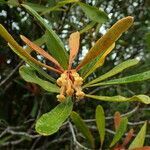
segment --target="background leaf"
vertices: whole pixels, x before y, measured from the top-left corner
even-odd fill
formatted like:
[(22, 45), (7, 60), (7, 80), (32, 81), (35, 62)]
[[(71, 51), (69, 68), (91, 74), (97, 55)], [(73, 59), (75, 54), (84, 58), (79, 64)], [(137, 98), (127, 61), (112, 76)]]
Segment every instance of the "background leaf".
[(65, 0), (61, 1), (58, 1), (54, 7), (50, 7), (46, 8), (45, 9), (42, 13), (42, 15), (43, 15), (52, 11), (56, 11), (61, 10), (61, 7), (65, 6), (67, 4), (75, 3), (79, 1), (80, 0)]
[(104, 111), (102, 106), (98, 105), (96, 109), (96, 115), (95, 115), (97, 127), (100, 135), (101, 147), (102, 147), (105, 137), (105, 116)]
[(113, 97), (109, 96), (111, 97), (107, 96), (103, 96), (91, 95), (87, 94), (84, 96), (98, 100), (106, 101), (113, 102), (125, 102), (130, 101), (128, 102), (137, 101), (147, 104), (150, 104), (150, 97), (146, 95), (136, 95), (129, 98), (124, 97), (119, 95), (117, 96), (111, 96)]
[(49, 112), (42, 115), (37, 121), (35, 127), (36, 130), (39, 134), (47, 136), (48, 135), (55, 134), (53, 133), (57, 132), (62, 125), (64, 121), (68, 118), (72, 110), (73, 106), (73, 104), (70, 97), (69, 97), (64, 101), (66, 102), (63, 102), (57, 105), (54, 109)]
[(143, 147), (145, 139), (147, 124), (147, 122), (144, 123), (144, 124), (137, 135), (136, 136), (134, 140), (132, 142), (129, 147), (129, 149), (140, 148), (138, 147)]
[(145, 37), (146, 44), (149, 51), (150, 51), (150, 32), (146, 34)]
[(84, 28), (79, 31), (80, 33), (81, 34), (82, 34), (88, 31), (94, 27), (96, 23), (97, 22), (93, 21), (91, 22), (84, 27)]
[(27, 2), (25, 2), (23, 3), (29, 6), (33, 9), (38, 12), (42, 12), (45, 11), (46, 7), (43, 5), (42, 5), (35, 3)]
[(129, 120), (125, 117), (126, 118), (122, 118), (122, 119), (119, 126), (113, 139), (110, 145), (110, 147), (114, 146), (121, 138), (124, 134), (126, 130), (128, 121)]
[(22, 77), (25, 81), (38, 84), (40, 86), (47, 91), (55, 93), (59, 93), (59, 89), (58, 86), (47, 81), (40, 79), (36, 74), (36, 72), (33, 68), (25, 66), (21, 66), (23, 67), (20, 67), (19, 72)]
[(94, 149), (95, 146), (94, 141), (94, 138), (87, 126), (79, 115), (78, 113), (77, 115), (77, 113), (73, 111), (71, 114), (71, 118), (74, 123), (79, 131), (80, 131), (87, 140), (91, 145)]
[(91, 6), (87, 4), (80, 2), (78, 2), (79, 5), (87, 16), (92, 20), (99, 23), (103, 23), (107, 21), (108, 19), (108, 18), (107, 14), (103, 11), (97, 8), (98, 7)]

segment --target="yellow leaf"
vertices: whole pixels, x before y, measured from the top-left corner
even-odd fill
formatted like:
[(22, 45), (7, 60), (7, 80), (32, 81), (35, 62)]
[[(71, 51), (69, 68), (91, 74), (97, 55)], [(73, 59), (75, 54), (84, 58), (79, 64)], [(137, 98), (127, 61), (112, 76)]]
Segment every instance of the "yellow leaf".
[(129, 16), (127, 17), (126, 17), (116, 22), (108, 31), (105, 35), (100, 38), (90, 50), (85, 57), (77, 67), (76, 70), (80, 70), (84, 65), (89, 63), (92, 60), (105, 51), (120, 37), (122, 33), (126, 31), (133, 23), (133, 17)]

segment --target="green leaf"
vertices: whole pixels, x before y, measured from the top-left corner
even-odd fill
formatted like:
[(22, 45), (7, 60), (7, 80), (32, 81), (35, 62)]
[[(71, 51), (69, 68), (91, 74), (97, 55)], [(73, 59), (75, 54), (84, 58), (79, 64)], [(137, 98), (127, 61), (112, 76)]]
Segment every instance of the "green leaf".
[(79, 129), (79, 130), (91, 145), (94, 149), (95, 145), (94, 147), (95, 144), (94, 143), (94, 138), (87, 126), (79, 115), (78, 113), (77, 115), (77, 113), (73, 111), (71, 114), (71, 118), (75, 125), (76, 125), (77, 129)]
[(29, 2), (24, 2), (24, 4), (29, 6), (33, 9), (38, 12), (42, 12), (46, 10), (44, 9), (48, 8), (43, 5), (38, 4)]
[(95, 118), (96, 116), (96, 122), (98, 130), (100, 135), (101, 147), (102, 147), (105, 137), (105, 116), (104, 111), (102, 106), (98, 105), (96, 109), (96, 113)]
[(117, 95), (119, 96), (109, 96), (111, 97), (107, 96), (102, 96), (92, 95), (86, 94), (85, 96), (90, 98), (103, 101), (116, 102), (129, 102), (138, 101), (146, 104), (150, 104), (150, 97), (146, 95), (136, 95), (128, 98), (123, 96)]
[(19, 72), (22, 77), (25, 81), (38, 84), (40, 86), (47, 91), (57, 93), (59, 93), (59, 89), (56, 85), (44, 80), (40, 79), (36, 74), (35, 70), (33, 68), (25, 66), (21, 66), (19, 69)]
[(129, 76), (117, 79), (107, 81), (91, 85), (88, 87), (92, 86), (91, 87), (95, 86), (108, 85), (121, 84), (125, 84), (134, 82), (138, 82), (146, 80), (149, 80), (150, 78), (150, 71), (148, 71), (134, 75)]
[(133, 23), (133, 17), (129, 16), (124, 18), (123, 18), (115, 23), (107, 32), (106, 34), (101, 37), (89, 51), (82, 61), (79, 64), (76, 68), (78, 70), (79, 70), (85, 65), (89, 63), (98, 56), (100, 56), (100, 54), (104, 53), (111, 45), (117, 41), (124, 31), (125, 32)]
[(125, 61), (120, 64), (116, 66), (112, 69), (103, 75), (93, 80), (85, 85), (83, 86), (85, 87), (89, 87), (89, 85), (100, 82), (101, 81), (113, 76), (119, 73), (128, 68), (138, 64), (140, 62), (138, 60), (134, 59), (130, 59), (126, 61)]
[(80, 2), (78, 2), (79, 5), (87, 16), (92, 20), (99, 23), (104, 23), (108, 20), (108, 16), (107, 15), (104, 11), (97, 8), (98, 7), (91, 6), (87, 4)]
[(145, 35), (145, 41), (148, 49), (150, 52), (150, 32)]
[(48, 25), (40, 15), (30, 7), (26, 5), (22, 4), (23, 7), (32, 15), (36, 18), (43, 27), (47, 30), (46, 35), (46, 44), (47, 42), (49, 52), (57, 59), (60, 64), (62, 64), (62, 66), (66, 69), (68, 65), (68, 56), (66, 51), (62, 42), (56, 33), (51, 29), (50, 25)]
[(80, 33), (81, 34), (82, 34), (88, 31), (95, 26), (96, 22), (94, 21), (90, 22), (92, 23), (87, 24), (84, 28), (79, 31)]
[(0, 139), (0, 146), (4, 144), (3, 143), (7, 142), (8, 141), (12, 138), (13, 135), (10, 135), (2, 137)]
[(34, 100), (34, 103), (32, 109), (30, 113), (31, 117), (34, 117), (32, 118), (36, 117), (37, 113), (39, 109), (38, 102), (37, 100)]
[(130, 145), (128, 149), (132, 149), (136, 148), (143, 147), (145, 139), (147, 124), (147, 122), (144, 123), (144, 124), (137, 135), (133, 141)]
[(4, 0), (0, 0), (0, 3), (5, 4), (6, 4), (8, 3)]
[(57, 5), (62, 7), (63, 6), (67, 4), (79, 2), (79, 0), (62, 0), (64, 1), (59, 1), (57, 4)]
[(124, 134), (126, 130), (128, 121), (129, 120), (125, 117), (124, 119), (123, 117), (119, 126), (113, 139), (110, 145), (110, 147), (114, 146), (121, 138)]
[(41, 70), (41, 67), (37, 66), (39, 65), (35, 63), (29, 59), (24, 56), (14, 48), (10, 45), (8, 46), (21, 58), (28, 64), (34, 68), (37, 72), (50, 81), (55, 82), (56, 80), (45, 72), (42, 68)]
[(42, 13), (42, 15), (43, 15), (52, 11), (57, 11), (62, 9), (60, 8), (67, 4), (74, 3), (78, 2), (80, 0), (65, 0), (63, 1), (59, 1), (54, 7), (50, 7), (46, 8), (45, 9)]
[(18, 0), (8, 0), (7, 3), (9, 5), (16, 6), (20, 5), (19, 4)]
[(54, 109), (49, 112), (42, 115), (37, 121), (35, 127), (36, 131), (40, 134), (46, 136), (51, 135), (58, 131), (60, 127), (61, 127), (63, 123), (69, 116), (72, 110), (73, 106), (73, 104), (70, 97), (69, 97), (64, 101), (66, 102), (63, 102), (57, 105)]

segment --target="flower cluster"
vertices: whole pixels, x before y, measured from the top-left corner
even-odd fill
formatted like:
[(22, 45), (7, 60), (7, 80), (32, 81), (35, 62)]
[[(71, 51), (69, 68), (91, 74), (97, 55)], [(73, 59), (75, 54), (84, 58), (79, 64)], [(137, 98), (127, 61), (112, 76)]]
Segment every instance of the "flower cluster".
[(62, 102), (63, 101), (65, 100), (65, 96), (71, 96), (75, 95), (77, 99), (79, 99), (83, 98), (85, 94), (84, 93), (82, 90), (81, 85), (82, 87), (83, 81), (83, 80), (76, 71), (77, 70), (65, 70), (67, 71), (63, 71), (65, 72), (61, 74), (61, 76), (57, 79), (57, 83), (59, 87), (60, 85), (60, 93), (61, 94), (57, 95), (58, 100)]

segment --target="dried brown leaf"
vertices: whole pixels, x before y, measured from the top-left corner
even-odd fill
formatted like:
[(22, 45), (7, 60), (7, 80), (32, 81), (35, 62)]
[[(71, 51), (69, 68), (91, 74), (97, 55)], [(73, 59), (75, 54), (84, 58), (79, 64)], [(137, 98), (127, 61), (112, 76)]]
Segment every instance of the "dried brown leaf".
[(115, 112), (114, 117), (114, 122), (115, 130), (117, 130), (121, 122), (121, 118), (122, 120), (121, 115), (119, 112)]
[(122, 145), (125, 146), (128, 144), (133, 136), (134, 131), (135, 130), (131, 129), (130, 130), (127, 134), (124, 140)]

